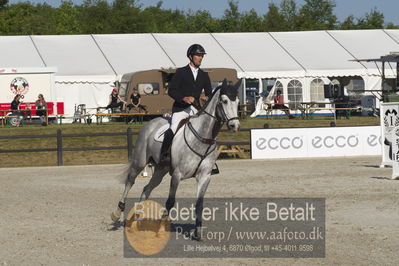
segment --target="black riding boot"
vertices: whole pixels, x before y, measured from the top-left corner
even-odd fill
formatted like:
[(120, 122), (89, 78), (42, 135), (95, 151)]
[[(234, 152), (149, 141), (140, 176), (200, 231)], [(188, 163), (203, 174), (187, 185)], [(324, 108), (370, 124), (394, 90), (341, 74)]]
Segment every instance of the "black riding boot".
[(164, 135), (164, 139), (162, 144), (160, 157), (160, 161), (164, 161), (164, 160), (168, 159), (169, 155), (170, 146), (171, 146), (174, 135), (173, 131), (170, 129), (169, 129), (165, 131)]

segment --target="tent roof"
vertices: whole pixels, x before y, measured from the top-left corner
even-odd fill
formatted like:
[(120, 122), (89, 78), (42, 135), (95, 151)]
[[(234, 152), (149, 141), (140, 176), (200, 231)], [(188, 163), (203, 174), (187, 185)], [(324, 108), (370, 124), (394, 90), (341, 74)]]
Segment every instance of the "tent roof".
[(325, 31), (311, 31), (309, 32), (289, 32), (271, 33), (271, 34), (281, 46), (285, 48), (306, 70), (307, 76), (335, 76), (358, 75), (365, 75), (365, 68), (357, 62), (348, 61), (354, 59), (350, 54)]
[[(324, 31), (260, 33), (193, 33), (171, 34), (130, 34), (84, 35), (28, 36), (0, 36), (0, 68), (32, 68), (57, 67), (56, 80), (71, 82), (75, 77), (78, 82), (96, 80), (111, 80), (126, 73), (151, 69), (180, 67), (187, 64), (186, 50), (192, 43), (200, 43), (205, 47), (207, 54), (201, 67), (208, 68), (223, 67), (236, 69), (240, 77), (257, 78), (282, 78), (286, 77), (376, 75), (380, 74), (375, 64), (366, 62), (357, 62), (352, 60), (367, 58), (378, 58), (393, 51), (399, 51), (399, 30), (352, 30), (348, 31)], [(391, 69), (387, 65), (388, 75), (396, 75), (395, 68), (391, 63)]]
[(154, 36), (161, 46), (171, 59), (175, 66), (180, 67), (188, 64), (188, 60), (186, 54), (187, 50), (189, 46), (195, 43), (200, 43), (206, 50), (207, 54), (203, 61), (202, 66), (204, 68), (211, 68), (224, 67), (237, 69), (239, 72), (241, 69), (223, 49), (223, 47), (218, 44), (211, 34), (205, 33), (190, 33), (186, 34), (184, 33), (182, 34), (154, 34)]
[(58, 35), (56, 36), (32, 36), (32, 39), (36, 46), (40, 54), (47, 66), (54, 66), (58, 67), (58, 71), (57, 75), (63, 76), (76, 75), (115, 75), (115, 73), (110, 65), (96, 44), (91, 35)]
[(242, 72), (243, 70), (246, 75), (256, 77), (259, 75), (274, 77), (280, 77), (288, 74), (291, 76), (303, 76), (305, 73), (305, 69), (299, 64), (274, 40), (270, 34), (266, 33), (217, 33), (212, 34), (218, 42), (240, 67)]
[(45, 67), (45, 65), (37, 51), (34, 44), (29, 36), (0, 36), (0, 57), (1, 59), (0, 64), (0, 68), (13, 67)]
[(113, 35), (93, 35), (93, 37), (112, 66), (117, 74), (121, 75), (125, 73), (134, 72), (143, 70), (175, 67), (173, 63), (165, 52), (161, 48), (152, 34), (117, 34)]
[[(389, 29), (383, 31), (389, 35), (389, 37), (390, 37), (397, 43), (399, 44), (399, 30), (387, 30)], [(394, 51), (397, 52), (398, 52), (398, 50)]]
[[(374, 58), (378, 58), (384, 55), (386, 55), (393, 51), (399, 51), (399, 44), (393, 40), (389, 34), (383, 30), (352, 30), (350, 31), (329, 31), (330, 34), (350, 53), (354, 56), (354, 59)], [(367, 72), (370, 74), (374, 74), (379, 75), (380, 73), (376, 64), (371, 62), (361, 62), (368, 70)], [(389, 71), (388, 67), (386, 70), (387, 75), (397, 75), (393, 71)], [(396, 69), (396, 66), (391, 65), (393, 69)]]

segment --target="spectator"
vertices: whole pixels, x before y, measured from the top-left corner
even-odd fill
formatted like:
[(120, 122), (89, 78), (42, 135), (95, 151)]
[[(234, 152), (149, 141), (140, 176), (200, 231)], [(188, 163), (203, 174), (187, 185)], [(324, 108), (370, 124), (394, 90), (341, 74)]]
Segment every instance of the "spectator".
[(21, 95), (19, 94), (17, 94), (14, 98), (12, 102), (11, 103), (11, 110), (14, 112), (19, 112), (21, 102), (20, 99), (21, 99)]
[(17, 116), (17, 121), (15, 125), (16, 127), (20, 126), (20, 123), (22, 119), (23, 119), (25, 115), (21, 112), (19, 111), (20, 109), (20, 105), (21, 103), (20, 98), (21, 100), (21, 95), (19, 94), (17, 94), (14, 98), (12, 102), (11, 103), (12, 116)]
[(115, 87), (112, 91), (112, 92), (109, 97), (109, 103), (107, 107), (106, 107), (107, 109), (112, 108), (121, 108), (119, 109), (123, 110), (123, 106), (127, 103), (122, 99), (120, 97), (117, 92), (117, 90)]
[(47, 111), (42, 109), (46, 109), (47, 107), (46, 102), (42, 94), (40, 94), (39, 93), (38, 98), (35, 103), (36, 107), (36, 114), (41, 117), (40, 118), (42, 125), (47, 125), (47, 121), (46, 117), (47, 115)]
[(277, 94), (274, 98), (274, 106), (271, 108), (276, 109), (280, 109), (285, 112), (289, 119), (293, 119), (294, 117), (291, 115), (288, 107), (284, 105), (284, 102), (283, 95), (281, 95), (281, 90), (277, 90)]
[(146, 113), (148, 113), (146, 106), (141, 104), (141, 97), (137, 90), (138, 89), (133, 89), (133, 91), (130, 97), (131, 98), (131, 102), (127, 107), (129, 108), (129, 112), (132, 108), (138, 108), (140, 112), (142, 110)]

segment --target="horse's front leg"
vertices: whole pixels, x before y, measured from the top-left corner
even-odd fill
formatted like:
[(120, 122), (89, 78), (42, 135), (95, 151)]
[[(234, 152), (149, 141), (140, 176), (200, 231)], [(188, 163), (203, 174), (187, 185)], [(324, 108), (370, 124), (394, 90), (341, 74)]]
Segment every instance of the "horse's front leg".
[(196, 221), (194, 235), (194, 239), (199, 240), (201, 239), (202, 231), (202, 220), (203, 202), (205, 193), (210, 182), (210, 174), (206, 174), (208, 175), (199, 176), (197, 179), (197, 200), (195, 208), (196, 216)]
[(175, 203), (176, 192), (180, 181), (180, 175), (174, 174), (173, 174), (171, 178), (171, 180), (169, 194), (168, 198), (166, 202), (166, 207), (168, 215), (170, 211), (173, 207), (174, 207)]

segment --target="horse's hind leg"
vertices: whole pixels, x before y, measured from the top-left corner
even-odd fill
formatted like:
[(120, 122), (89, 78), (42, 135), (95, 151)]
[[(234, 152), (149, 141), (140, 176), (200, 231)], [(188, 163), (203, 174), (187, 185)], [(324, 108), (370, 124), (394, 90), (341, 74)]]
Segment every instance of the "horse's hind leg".
[(147, 200), (149, 197), (153, 189), (157, 187), (161, 182), (163, 178), (168, 171), (169, 167), (166, 165), (162, 165), (164, 166), (155, 166), (155, 167), (152, 178), (150, 179), (149, 183), (145, 186), (141, 195), (140, 200), (144, 200), (143, 199)]
[(144, 169), (145, 165), (141, 164), (139, 165), (132, 163), (129, 170), (125, 183), (125, 188), (121, 198), (115, 211), (111, 213), (111, 219), (115, 222), (116, 222), (120, 219), (121, 215), (125, 208), (125, 201), (128, 194), (130, 190), (133, 185), (138, 174)]

